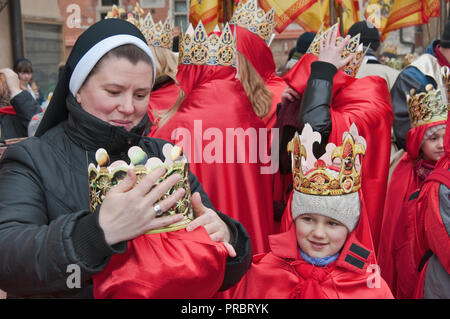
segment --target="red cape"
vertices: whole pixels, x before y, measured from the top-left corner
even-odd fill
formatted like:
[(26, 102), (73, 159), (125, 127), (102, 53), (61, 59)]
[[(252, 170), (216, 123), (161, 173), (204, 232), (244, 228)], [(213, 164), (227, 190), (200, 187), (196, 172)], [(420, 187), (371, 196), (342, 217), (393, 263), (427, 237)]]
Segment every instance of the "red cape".
[(285, 299), (289, 298), (310, 299), (326, 299), (330, 298), (337, 299), (392, 298), (392, 295), (387, 285), (382, 278), (378, 277), (376, 287), (373, 280), (374, 276), (371, 271), (376, 263), (373, 251), (364, 245), (357, 239), (357, 234), (361, 231), (357, 228), (364, 227), (365, 219), (361, 219), (355, 230), (349, 234), (337, 260), (325, 267), (316, 267), (303, 260), (299, 252), (291, 208), (292, 194), (283, 217), (283, 224), (289, 227), (282, 233), (270, 236), (271, 252), (254, 256), (250, 270), (238, 284), (238, 285), (227, 291), (233, 298), (248, 298)]
[(417, 173), (416, 162), (419, 156), (420, 149), (424, 134), (429, 127), (444, 124), (445, 120), (425, 125), (410, 129), (407, 135), (406, 142), (406, 147), (407, 151), (403, 156), (393, 171), (389, 185), (384, 210), (382, 227), (377, 257), (380, 266), (383, 271), (383, 276), (391, 288), (396, 298), (412, 298), (419, 274), (415, 265), (411, 249), (412, 238), (410, 238), (407, 230), (408, 226), (408, 211), (407, 207), (410, 196), (420, 187)]
[(142, 235), (128, 242), (127, 250), (122, 254), (114, 254), (104, 270), (93, 276), (94, 297), (101, 299), (113, 298), (122, 299), (186, 299), (211, 298), (219, 289), (223, 281), (227, 256), (227, 252), (223, 244), (212, 241), (204, 228), (201, 227), (189, 233), (184, 229), (171, 232)]
[[(379, 239), (388, 178), (391, 148), (391, 129), (393, 121), (393, 114), (389, 90), (385, 80), (377, 76), (369, 76), (358, 79), (349, 76), (339, 69), (333, 79), (333, 85), (332, 102), (330, 108), (332, 123), (332, 130), (328, 141), (341, 145), (343, 132), (348, 131), (352, 123), (356, 124), (359, 134), (366, 139), (367, 147), (362, 169), (362, 190), (370, 224), (371, 232), (376, 251)], [(303, 95), (311, 70), (311, 63), (318, 60), (316, 56), (309, 54), (305, 54), (284, 77), (287, 83), (298, 92)]]
[[(240, 82), (235, 78), (236, 71), (233, 67), (179, 65), (177, 79), (186, 96), (179, 109), (167, 123), (153, 133), (152, 137), (160, 138), (182, 146), (189, 160), (191, 170), (198, 178), (216, 209), (241, 222), (250, 235), (254, 252), (268, 252), (268, 235), (273, 233), (272, 174), (262, 174), (261, 170), (264, 166), (265, 157), (260, 154), (268, 154), (269, 142), (264, 123), (255, 113)], [(242, 135), (246, 132), (254, 137), (245, 139), (245, 144), (238, 141), (232, 132)]]
[[(434, 170), (427, 179), (424, 184), (416, 201), (412, 202), (408, 208), (409, 226), (408, 231), (413, 239), (413, 255), (417, 267), (425, 253), (430, 249), (435, 254), (446, 271), (450, 274), (450, 237), (443, 222), (440, 210), (439, 201), (439, 185), (444, 184), (450, 187), (450, 136), (449, 121), (450, 117), (448, 117), (446, 131), (444, 138), (444, 143), (445, 153), (437, 163)], [(416, 298), (423, 298), (424, 279), (426, 272), (426, 266), (421, 273), (419, 282), (416, 289)]]
[(276, 67), (272, 53), (265, 41), (256, 34), (246, 29), (235, 25), (233, 29), (236, 35), (236, 41), (237, 51), (244, 55), (262, 78), (272, 94), (272, 105), (270, 111), (263, 119), (264, 123), (269, 130), (274, 127), (276, 120), (276, 114), (277, 104), (281, 102), (281, 96), (287, 85), (285, 81), (279, 76), (275, 75)]

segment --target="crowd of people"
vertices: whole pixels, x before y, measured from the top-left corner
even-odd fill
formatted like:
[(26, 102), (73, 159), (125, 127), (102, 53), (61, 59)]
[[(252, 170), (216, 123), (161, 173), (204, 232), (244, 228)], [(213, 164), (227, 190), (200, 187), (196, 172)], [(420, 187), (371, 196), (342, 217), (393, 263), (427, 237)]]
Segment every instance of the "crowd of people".
[[(201, 22), (176, 38), (179, 47), (175, 51), (171, 22), (154, 22), (150, 14), (121, 15), (115, 7), (107, 18), (92, 25), (78, 39), (62, 69), (48, 107), (43, 108), (39, 93), (31, 81), (32, 67), (28, 59), (19, 59), (12, 69), (0, 69), (0, 117), (1, 139), (24, 138), (7, 147), (0, 159), (0, 288), (10, 298), (247, 298), (276, 299), (377, 298), (450, 298), (450, 249), (449, 158), (448, 103), (450, 96), (450, 22), (446, 26), (441, 39), (433, 42), (424, 54), (400, 72), (381, 63), (381, 42), (378, 30), (366, 21), (356, 22), (343, 37), (337, 25), (301, 35), (284, 65), (278, 71), (269, 46), (275, 26), (273, 10), (264, 13), (255, 0), (240, 2), (229, 24), (208, 34)], [(79, 275), (70, 285), (71, 271), (75, 266)]]

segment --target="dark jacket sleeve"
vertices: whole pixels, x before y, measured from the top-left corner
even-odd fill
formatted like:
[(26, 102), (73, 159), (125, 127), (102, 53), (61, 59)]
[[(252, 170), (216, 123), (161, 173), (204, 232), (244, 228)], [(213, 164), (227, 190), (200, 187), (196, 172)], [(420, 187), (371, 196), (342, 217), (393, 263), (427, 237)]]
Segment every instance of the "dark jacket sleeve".
[(21, 120), (24, 127), (27, 128), (29, 122), (34, 115), (43, 112), (40, 106), (38, 103), (31, 95), (28, 91), (23, 91), (18, 94), (11, 100), (11, 104), (15, 110), (17, 114), (16, 114)]
[(400, 148), (406, 149), (406, 135), (410, 128), (410, 122), (407, 103), (406, 102), (406, 94), (410, 94), (410, 90), (413, 88), (417, 91), (425, 91), (425, 86), (430, 83), (436, 88), (436, 82), (431, 78), (425, 75), (415, 67), (411, 66), (402, 71), (397, 78), (390, 92), (394, 114), (394, 118), (393, 129), (397, 147)]
[(61, 211), (65, 210), (64, 205), (59, 203), (60, 199), (54, 198), (47, 192), (41, 179), (41, 174), (36, 167), (35, 160), (29, 151), (19, 143), (12, 146), (7, 149), (0, 164), (0, 287), (10, 295), (23, 297), (34, 296), (45, 296), (62, 297), (75, 294), (72, 288), (67, 283), (72, 272), (68, 266), (73, 265), (74, 272), (78, 269), (80, 288), (84, 288), (90, 285), (92, 275), (102, 270), (108, 262), (111, 255), (116, 251), (107, 245), (103, 233), (99, 227), (96, 216), (88, 210), (68, 213), (55, 217), (50, 214), (47, 209), (47, 203), (51, 202), (54, 207), (59, 206)]
[(337, 71), (336, 67), (329, 63), (317, 61), (311, 64), (311, 72), (302, 100), (301, 107), (301, 111), (298, 115), (297, 121), (302, 128), (304, 124), (309, 123), (314, 131), (318, 132), (322, 135), (321, 143), (315, 143), (313, 146), (313, 151), (316, 157), (318, 158), (325, 153), (325, 148), (328, 142), (329, 137), (331, 133), (332, 125), (330, 111), (330, 107), (332, 98), (333, 78)]
[(206, 193), (195, 175), (190, 172), (190, 185), (192, 194), (199, 191), (203, 204), (207, 207), (216, 211), (219, 216), (227, 225), (230, 231), (231, 239), (230, 243), (234, 248), (236, 252), (236, 257), (233, 258), (229, 257), (227, 259), (224, 279), (220, 291), (228, 289), (240, 281), (240, 280), (248, 270), (251, 264), (253, 253), (249, 236), (243, 225), (238, 221), (215, 209)]

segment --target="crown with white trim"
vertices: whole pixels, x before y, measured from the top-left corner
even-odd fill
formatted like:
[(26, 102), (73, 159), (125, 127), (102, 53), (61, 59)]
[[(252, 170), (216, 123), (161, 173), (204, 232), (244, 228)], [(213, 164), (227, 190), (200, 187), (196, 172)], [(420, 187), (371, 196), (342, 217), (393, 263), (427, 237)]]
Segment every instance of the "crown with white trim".
[[(341, 54), (341, 58), (347, 58), (350, 54), (354, 54), (356, 57), (341, 69), (349, 76), (355, 77), (357, 73), (367, 51), (363, 51), (363, 45), (360, 41), (360, 33), (352, 37), (344, 48)], [(306, 53), (312, 54), (319, 57), (320, 51), (320, 42), (330, 36), (339, 26), (338, 22), (327, 30), (323, 31), (323, 24), (317, 33)], [(345, 39), (342, 37), (336, 37), (336, 44), (338, 44)]]
[(300, 136), (296, 131), (295, 137), (288, 144), (288, 152), (291, 152), (293, 183), (295, 190), (302, 193), (313, 195), (342, 195), (357, 192), (361, 186), (361, 156), (365, 154), (366, 142), (364, 138), (359, 136), (357, 128), (355, 124), (351, 125), (349, 132), (344, 132), (341, 146), (336, 147), (332, 142), (326, 145), (326, 153), (317, 160), (313, 153), (313, 144), (316, 142), (320, 143), (321, 139), (320, 133), (312, 131), (310, 124), (306, 123)]
[(239, 2), (235, 11), (230, 21), (230, 24), (235, 24), (241, 27), (245, 28), (254, 33), (258, 35), (269, 45), (276, 23), (274, 19), (274, 8), (270, 9), (267, 13), (261, 8), (259, 8), (257, 0), (247, 0), (246, 2), (242, 1)]
[(236, 46), (235, 39), (227, 22), (221, 33), (217, 26), (212, 34), (209, 37), (208, 35), (201, 21), (200, 21), (195, 29), (193, 28), (192, 24), (190, 24), (185, 34), (182, 34), (179, 49), (179, 64), (192, 65), (232, 66), (235, 66), (236, 56)]
[(177, 230), (186, 227), (188, 223), (194, 219), (193, 210), (190, 200), (191, 196), (187, 160), (180, 147), (169, 144), (164, 144), (162, 151), (165, 157), (165, 163), (156, 157), (148, 158), (147, 154), (138, 146), (133, 146), (128, 150), (129, 164), (122, 160), (115, 161), (109, 165), (109, 156), (106, 150), (102, 148), (98, 149), (95, 155), (97, 164), (91, 163), (88, 168), (90, 207), (91, 211), (94, 211), (100, 207), (106, 195), (112, 187), (120, 183), (126, 177), (128, 170), (133, 168), (137, 177), (137, 185), (142, 179), (142, 178), (157, 168), (162, 167), (166, 168), (166, 173), (156, 181), (155, 186), (159, 184), (175, 173), (180, 174), (183, 178), (166, 192), (159, 200), (163, 200), (172, 194), (179, 188), (184, 188), (186, 191), (184, 196), (171, 208), (158, 217), (180, 214), (184, 216), (183, 220), (169, 226), (149, 231), (148, 233), (157, 233)]

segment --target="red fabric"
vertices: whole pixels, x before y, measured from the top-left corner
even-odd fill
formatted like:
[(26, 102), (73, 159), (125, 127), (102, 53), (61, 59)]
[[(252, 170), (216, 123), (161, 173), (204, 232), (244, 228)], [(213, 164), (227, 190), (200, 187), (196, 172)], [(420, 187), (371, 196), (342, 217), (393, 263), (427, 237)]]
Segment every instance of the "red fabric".
[(252, 32), (244, 28), (238, 26), (234, 26), (234, 30), (236, 37), (236, 41), (237, 51), (244, 55), (247, 60), (248, 60), (265, 82), (265, 84), (272, 93), (272, 105), (270, 111), (263, 119), (264, 122), (269, 130), (274, 127), (276, 120), (276, 114), (277, 104), (281, 102), (281, 96), (287, 85), (285, 81), (279, 76), (275, 75), (276, 67), (272, 53), (264, 40)]
[(151, 92), (148, 109), (148, 115), (149, 119), (153, 125), (151, 129), (152, 132), (156, 130), (159, 119), (156, 118), (152, 111), (164, 111), (168, 109), (174, 105), (178, 98), (180, 89), (178, 85), (172, 80), (160, 86), (157, 90)]
[[(227, 291), (232, 298), (246, 298), (271, 299), (275, 298), (324, 299), (328, 298), (339, 299), (392, 298), (392, 294), (383, 279), (379, 278), (379, 287), (369, 288), (368, 283), (371, 279), (371, 271), (369, 265), (376, 263), (374, 253), (356, 239), (358, 229), (349, 234), (340, 255), (336, 261), (324, 267), (316, 267), (303, 260), (300, 255), (296, 237), (295, 227), (292, 217), (291, 205), (292, 194), (283, 217), (283, 224), (289, 227), (282, 233), (270, 236), (270, 243), (271, 251), (267, 254), (255, 255), (250, 270), (236, 286)], [(349, 251), (353, 243), (369, 251), (369, 255), (364, 261), (364, 265), (361, 269), (345, 261), (348, 255), (357, 258), (362, 261), (360, 257)], [(366, 220), (362, 219), (356, 228), (363, 227)]]
[(420, 171), (423, 160), (418, 159), (424, 134), (428, 128), (438, 125), (445, 124), (445, 120), (425, 125), (410, 129), (407, 134), (406, 141), (406, 152), (401, 159), (395, 168), (392, 174), (387, 192), (377, 256), (379, 264), (383, 272), (383, 276), (389, 285), (396, 298), (412, 298), (419, 276), (412, 252), (412, 233), (409, 232), (408, 201), (411, 195), (421, 186)]
[[(268, 154), (269, 143), (267, 134), (258, 135), (265, 126), (263, 122), (255, 113), (240, 82), (235, 77), (236, 71), (233, 67), (180, 65), (177, 76), (178, 81), (186, 96), (175, 115), (163, 126), (153, 133), (152, 137), (161, 138), (181, 146), (189, 160), (191, 170), (198, 178), (216, 209), (240, 221), (249, 233), (255, 253), (268, 251), (268, 234), (273, 234), (272, 174), (262, 174), (261, 169), (269, 159), (260, 154)], [(232, 133), (236, 129), (254, 133), (256, 137), (250, 139), (246, 136), (245, 147)]]
[(450, 63), (441, 52), (439, 48), (440, 48), (440, 45), (436, 45), (434, 49), (434, 52), (438, 62), (440, 66), (445, 66), (450, 67)]
[(7, 114), (12, 115), (16, 115), (16, 113), (15, 109), (11, 106), (7, 106), (3, 107), (0, 107), (0, 115), (4, 115)]
[[(343, 132), (348, 131), (352, 123), (356, 124), (359, 134), (366, 139), (367, 147), (363, 162), (362, 173), (362, 189), (365, 205), (367, 209), (371, 232), (376, 251), (378, 245), (389, 171), (391, 138), (391, 129), (393, 121), (393, 114), (389, 90), (385, 80), (376, 76), (369, 76), (358, 79), (346, 75), (343, 71), (339, 70), (333, 78), (333, 90), (330, 110), (332, 121), (332, 130), (329, 140), (337, 145), (341, 145)], [(303, 96), (311, 70), (311, 63), (318, 60), (316, 56), (309, 54), (305, 54), (284, 77), (288, 84)]]
[(204, 228), (201, 227), (189, 233), (184, 229), (171, 232), (143, 235), (129, 242), (125, 254), (113, 254), (110, 261), (103, 271), (93, 276), (94, 297), (99, 299), (114, 298), (126, 299), (130, 298), (159, 299), (188, 299), (211, 298), (221, 286), (224, 277), (227, 252), (223, 244), (212, 241)]

